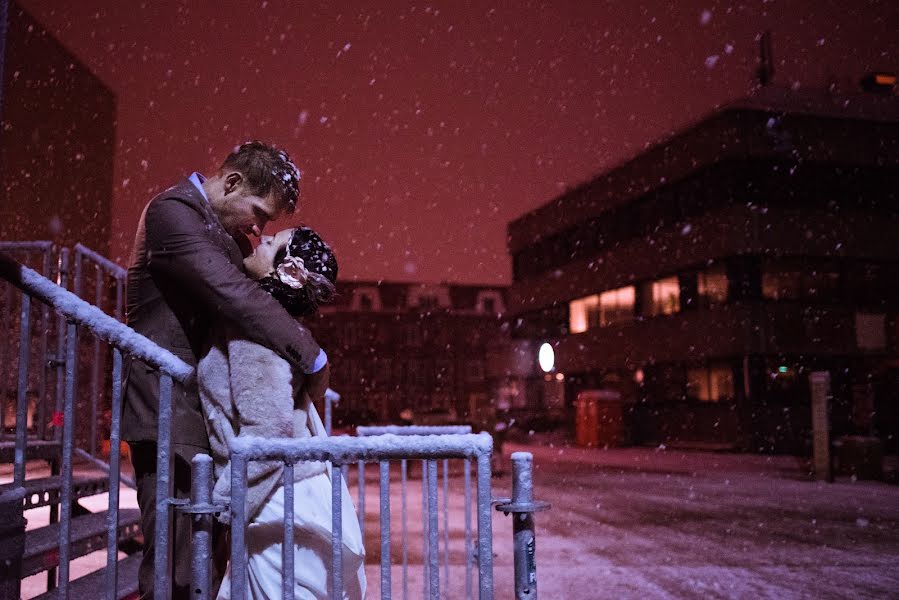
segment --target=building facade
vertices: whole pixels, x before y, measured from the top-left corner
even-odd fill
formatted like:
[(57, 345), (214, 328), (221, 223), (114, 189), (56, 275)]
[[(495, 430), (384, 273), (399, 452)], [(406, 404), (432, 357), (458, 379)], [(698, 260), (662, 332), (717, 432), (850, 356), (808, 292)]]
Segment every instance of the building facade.
[(105, 255), (109, 249), (115, 144), (116, 97), (110, 89), (17, 3), (10, 1), (3, 59), (2, 101), (0, 131), (0, 241), (50, 240), (64, 247), (80, 242)]
[(348, 427), (376, 423), (414, 422), (418, 424), (470, 423), (490, 418), (491, 407), (511, 394), (502, 361), (491, 360), (493, 356), (505, 357), (509, 345), (508, 326), (504, 324), (505, 291), (503, 287), (358, 281), (338, 283), (338, 298), (334, 304), (323, 307), (308, 323), (316, 338), (328, 353), (332, 367), (331, 384), (342, 396), (334, 411), (335, 424)]
[(572, 419), (574, 398), (585, 389), (611, 393), (622, 402), (628, 441), (641, 444), (677, 443), (712, 444), (754, 451), (807, 453), (811, 438), (809, 372), (828, 371), (832, 380), (831, 435), (878, 435), (889, 448), (896, 449), (899, 424), (899, 285), (899, 247), (894, 238), (899, 229), (899, 101), (894, 95), (838, 97), (764, 87), (756, 96), (727, 106), (633, 159), (512, 222), (508, 228), (514, 273), (507, 304), (515, 338), (552, 342), (556, 352), (556, 369), (565, 381), (565, 401)]

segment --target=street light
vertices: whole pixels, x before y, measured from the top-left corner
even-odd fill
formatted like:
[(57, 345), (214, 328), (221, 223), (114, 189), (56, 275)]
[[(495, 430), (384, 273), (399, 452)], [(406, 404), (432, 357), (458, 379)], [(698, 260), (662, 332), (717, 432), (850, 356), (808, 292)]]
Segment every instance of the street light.
[(538, 362), (542, 370), (546, 373), (548, 373), (552, 371), (554, 367), (554, 351), (552, 347), (549, 343), (543, 343), (540, 347), (538, 353)]

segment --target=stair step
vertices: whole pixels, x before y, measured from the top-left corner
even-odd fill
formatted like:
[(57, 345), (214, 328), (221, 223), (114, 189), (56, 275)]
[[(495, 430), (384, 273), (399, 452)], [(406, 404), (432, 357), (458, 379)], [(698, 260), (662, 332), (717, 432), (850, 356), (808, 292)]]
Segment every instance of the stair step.
[[(138, 590), (138, 572), (142, 554), (138, 553), (118, 561), (117, 584), (117, 597), (121, 599), (136, 594)], [(78, 599), (95, 598), (101, 597), (100, 592), (105, 592), (106, 584), (106, 567), (69, 582), (68, 587), (69, 597)], [(33, 600), (47, 600), (56, 599), (58, 595), (58, 590), (52, 590), (38, 596)]]
[[(51, 476), (42, 478), (26, 479), (22, 487), (25, 489), (24, 510), (45, 506), (58, 504), (61, 497), (61, 476)], [(74, 476), (72, 482), (72, 500), (108, 492), (109, 488), (108, 476), (103, 475), (95, 476)], [(0, 493), (16, 486), (12, 483), (0, 485)]]
[[(60, 458), (61, 454), (61, 447), (60, 442), (53, 440), (46, 440), (28, 439), (26, 445), (26, 460), (56, 460)], [(0, 463), (13, 463), (15, 460), (15, 441), (2, 441), (0, 444)]]
[[(25, 532), (25, 550), (22, 567), (22, 578), (58, 566), (59, 562), (59, 522), (37, 529)], [(70, 526), (71, 559), (82, 556), (106, 547), (106, 521), (108, 510), (72, 518)], [(135, 509), (119, 509), (118, 542), (130, 539), (139, 534), (139, 510)]]

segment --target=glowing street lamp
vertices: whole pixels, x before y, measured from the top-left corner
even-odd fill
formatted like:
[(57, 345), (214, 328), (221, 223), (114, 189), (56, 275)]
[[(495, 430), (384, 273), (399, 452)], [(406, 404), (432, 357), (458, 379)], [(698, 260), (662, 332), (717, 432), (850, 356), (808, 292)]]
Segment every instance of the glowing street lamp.
[(538, 353), (538, 362), (541, 368), (545, 373), (549, 373), (553, 370), (555, 358), (552, 346), (548, 343), (543, 343), (540, 347)]

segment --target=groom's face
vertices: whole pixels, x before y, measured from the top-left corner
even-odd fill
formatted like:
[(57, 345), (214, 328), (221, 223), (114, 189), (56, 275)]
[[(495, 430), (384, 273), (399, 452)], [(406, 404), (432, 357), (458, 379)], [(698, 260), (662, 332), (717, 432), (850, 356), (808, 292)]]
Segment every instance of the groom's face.
[(248, 235), (260, 236), (266, 225), (270, 221), (276, 220), (283, 212), (283, 204), (274, 192), (264, 197), (249, 189), (245, 180), (242, 179), (231, 184), (226, 180), (223, 190), (223, 199), (219, 205), (218, 216), (223, 226), (232, 235)]

